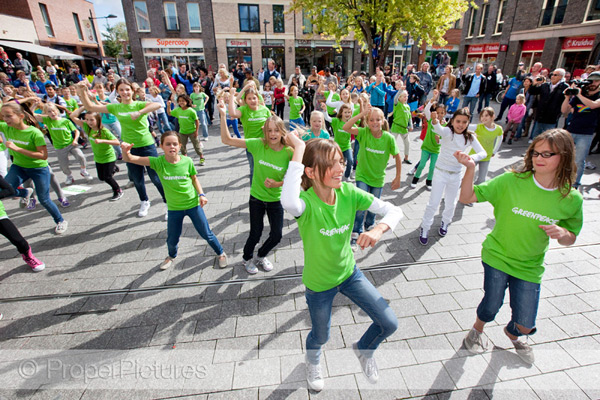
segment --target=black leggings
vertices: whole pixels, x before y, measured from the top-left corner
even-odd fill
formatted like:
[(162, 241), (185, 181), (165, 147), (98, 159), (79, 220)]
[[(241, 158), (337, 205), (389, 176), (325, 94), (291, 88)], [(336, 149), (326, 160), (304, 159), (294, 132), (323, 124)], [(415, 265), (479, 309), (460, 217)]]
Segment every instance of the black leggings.
[(0, 233), (10, 241), (17, 249), (21, 254), (26, 254), (30, 247), (27, 241), (23, 237), (10, 219), (6, 218), (0, 220)]
[(113, 177), (115, 168), (115, 161), (107, 163), (96, 163), (96, 167), (99, 180), (105, 182), (110, 185), (115, 193), (119, 191), (120, 187)]
[(276, 115), (280, 117), (282, 120), (284, 117), (284, 112), (285, 102), (280, 103), (282, 104), (277, 104), (275, 105), (275, 109)]

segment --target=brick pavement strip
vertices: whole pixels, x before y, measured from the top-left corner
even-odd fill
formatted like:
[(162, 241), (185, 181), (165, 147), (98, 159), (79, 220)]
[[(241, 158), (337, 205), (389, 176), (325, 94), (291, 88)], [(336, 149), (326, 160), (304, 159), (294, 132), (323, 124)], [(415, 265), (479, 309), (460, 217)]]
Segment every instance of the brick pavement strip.
[[(137, 218), (138, 197), (131, 188), (119, 203), (107, 203), (110, 190), (96, 179), (87, 193), (71, 197), (72, 207), (61, 210), (70, 224), (67, 235), (55, 237), (52, 222), (44, 210), (24, 211), (12, 200), (4, 202), (7, 212), (48, 268), (42, 273), (32, 274), (22, 265), (13, 246), (4, 242), (0, 246), (0, 300), (35, 295), (56, 295), (87, 291), (162, 287), (152, 291), (0, 303), (4, 318), (0, 323), (0, 383), (11, 373), (4, 368), (11, 359), (6, 350), (31, 349), (37, 350), (122, 349), (201, 352), (198, 359), (209, 371), (206, 378), (149, 389), (144, 381), (128, 388), (125, 381), (108, 391), (90, 386), (47, 387), (0, 389), (0, 398), (62, 398), (85, 399), (108, 398), (167, 398), (308, 399), (303, 366), (303, 351), (310, 324), (300, 277), (273, 281), (262, 278), (301, 273), (303, 252), (295, 220), (286, 214), (283, 240), (271, 257), (276, 270), (250, 278), (239, 264), (248, 229), (247, 199), (249, 195), (246, 159), (240, 151), (223, 147), (217, 140), (218, 128), (213, 126), (207, 148), (207, 166), (198, 168), (199, 178), (210, 200), (205, 210), (210, 224), (230, 256), (230, 269), (218, 269), (211, 250), (186, 220), (176, 267), (166, 272), (156, 268), (166, 254), (164, 209), (153, 186), (147, 187), (152, 203), (148, 217)], [(350, 347), (371, 323), (367, 315), (341, 295), (334, 302), (330, 341), (324, 346), (323, 368), (327, 388), (317, 398), (367, 398), (386, 399), (416, 397), (425, 399), (600, 398), (600, 244), (600, 235), (595, 228), (600, 220), (600, 204), (590, 199), (584, 203), (585, 225), (576, 247), (563, 248), (552, 242), (538, 315), (538, 333), (530, 338), (538, 360), (532, 367), (521, 363), (501, 329), (511, 315), (507, 304), (485, 331), (496, 350), (469, 358), (461, 346), (465, 331), (471, 326), (482, 291), (481, 244), (494, 222), (490, 204), (477, 204), (472, 209), (458, 205), (455, 221), (444, 239), (432, 233), (432, 244), (425, 248), (417, 242), (417, 230), (429, 194), (423, 189), (410, 190), (403, 170), (403, 187), (394, 194), (386, 185), (383, 198), (402, 206), (406, 216), (394, 233), (386, 234), (377, 248), (357, 252), (358, 266), (400, 265), (366, 273), (399, 316), (399, 330), (380, 346), (377, 356), (381, 374), (379, 385), (368, 384)], [(501, 172), (503, 166), (517, 161), (524, 150), (523, 143), (500, 149), (501, 157), (492, 159), (491, 171)], [(208, 287), (173, 288), (178, 284), (190, 284), (218, 282)], [(584, 184), (597, 181), (598, 173), (586, 171)], [(416, 160), (419, 150), (414, 132), (411, 158)], [(123, 167), (116, 179), (123, 184), (127, 178)]]

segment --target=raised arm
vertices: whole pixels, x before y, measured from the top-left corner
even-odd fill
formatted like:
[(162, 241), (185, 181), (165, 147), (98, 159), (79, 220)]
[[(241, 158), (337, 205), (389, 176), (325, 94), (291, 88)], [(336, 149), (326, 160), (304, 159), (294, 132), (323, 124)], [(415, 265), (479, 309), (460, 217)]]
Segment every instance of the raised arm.
[(229, 100), (229, 114), (231, 119), (241, 118), (242, 114), (236, 106), (235, 104), (235, 100), (236, 96), (235, 95), (235, 91), (230, 93)]
[(284, 209), (295, 217), (300, 217), (306, 208), (306, 205), (300, 197), (301, 185), (301, 179), (304, 169), (302, 162), (305, 148), (305, 143), (292, 132), (286, 136), (286, 144), (294, 149), (294, 153), (290, 162), (284, 178), (281, 197), (281, 203)]
[(360, 108), (361, 112), (357, 115), (344, 124), (343, 129), (345, 131), (353, 135), (358, 135), (358, 129), (355, 125), (358, 121), (365, 117), (369, 111), (369, 109), (361, 99), (360, 101)]
[(122, 154), (124, 161), (143, 166), (150, 166), (149, 157), (142, 157), (130, 154), (130, 151), (134, 144), (123, 142), (121, 144)]
[(80, 107), (74, 111), (70, 114), (70, 118), (72, 122), (76, 124), (78, 126), (83, 127), (84, 123), (79, 117), (82, 112), (83, 112), (85, 108), (84, 107)]
[(340, 101), (334, 101), (332, 100), (335, 93), (334, 91), (330, 91), (328, 96), (326, 100), (326, 105), (330, 107), (334, 108), (337, 110), (344, 104), (343, 101), (339, 100)]
[(85, 109), (91, 112), (105, 113), (109, 113), (108, 109), (106, 105), (99, 105), (92, 102), (88, 96), (88, 88), (83, 80), (75, 85), (77, 93)]
[(226, 116), (226, 107), (224, 101), (220, 100), (218, 104), (218, 108), (220, 117), (221, 118), (220, 127), (221, 140), (224, 144), (240, 148), (247, 148), (245, 139), (231, 137), (230, 132), (227, 125)]

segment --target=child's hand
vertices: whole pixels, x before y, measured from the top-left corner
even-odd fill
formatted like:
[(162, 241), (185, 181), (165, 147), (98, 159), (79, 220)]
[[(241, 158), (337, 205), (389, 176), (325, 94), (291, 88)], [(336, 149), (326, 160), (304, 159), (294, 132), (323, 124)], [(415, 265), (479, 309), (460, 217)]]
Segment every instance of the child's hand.
[(199, 203), (201, 207), (204, 207), (208, 202), (207, 198), (204, 196), (199, 196)]
[(130, 114), (132, 120), (134, 120), (134, 121), (141, 117), (142, 113), (138, 112), (140, 111), (135, 111)]
[(556, 225), (539, 225), (539, 229), (540, 228), (545, 231), (546, 234), (552, 239), (560, 240), (561, 239), (568, 236), (569, 232), (569, 231), (564, 228), (560, 227)]
[(101, 139), (96, 139), (93, 141), (97, 144), (100, 144), (104, 141)]
[(393, 190), (396, 190), (400, 188), (401, 184), (400, 176), (398, 176), (392, 181), (391, 185), (391, 189)]
[(475, 162), (469, 155), (464, 152), (460, 151), (455, 151), (454, 156), (460, 164), (464, 165), (468, 168), (475, 168)]
[(72, 143), (72, 145), (75, 149), (78, 145), (78, 144), (77, 140), (74, 140)]
[(436, 89), (434, 89), (433, 92), (433, 98), (436, 99), (437, 99), (439, 95), (439, 91)]
[(278, 182), (270, 178), (266, 178), (264, 184), (266, 188), (274, 188), (278, 186), (277, 184)]
[(373, 247), (380, 239), (384, 231), (378, 225), (369, 231), (362, 233), (359, 237), (357, 241), (357, 245), (361, 247), (363, 250), (368, 247)]
[(285, 144), (290, 147), (295, 148), (300, 145), (305, 145), (304, 141), (302, 141), (300, 137), (300, 133), (297, 129), (285, 135)]
[(120, 146), (122, 150), (123, 153), (129, 153), (133, 146), (134, 145), (126, 142), (122, 142)]
[(5, 144), (8, 149), (15, 151), (18, 147), (11, 141), (9, 141), (7, 140)]
[(433, 111), (432, 113), (431, 111), (431, 120), (432, 124), (437, 124), (439, 123), (438, 118), (437, 112)]
[(218, 108), (219, 112), (221, 115), (225, 115), (226, 113), (226, 106), (223, 99), (220, 99), (218, 103)]

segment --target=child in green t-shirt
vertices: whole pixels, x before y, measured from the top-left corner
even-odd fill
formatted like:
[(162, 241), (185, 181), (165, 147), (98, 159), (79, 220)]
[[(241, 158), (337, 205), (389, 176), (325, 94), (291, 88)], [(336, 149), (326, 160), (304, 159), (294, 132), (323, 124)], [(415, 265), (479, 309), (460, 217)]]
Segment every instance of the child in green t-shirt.
[(192, 99), (193, 109), (197, 112), (198, 120), (202, 129), (203, 141), (208, 141), (208, 126), (207, 115), (205, 109), (206, 102), (208, 101), (208, 96), (204, 92), (204, 88), (197, 81), (193, 85), (193, 91), (190, 95), (191, 101)]
[(575, 145), (568, 131), (560, 129), (551, 129), (537, 136), (526, 151), (523, 164), (518, 169), (507, 172), (477, 186), (473, 185), (475, 162), (466, 152), (455, 152), (454, 157), (467, 168), (460, 186), (460, 200), (463, 204), (489, 201), (494, 208), (495, 226), (483, 243), (482, 260), (484, 271), (484, 296), (477, 308), (477, 316), (473, 327), (464, 339), (464, 347), (473, 354), (481, 354), (487, 350), (487, 338), (483, 331), (485, 324), (494, 320), (503, 303), (507, 286), (510, 296), (511, 318), (504, 330), (522, 360), (531, 365), (535, 359), (532, 349), (526, 340), (519, 340), (523, 336), (528, 336), (536, 332), (536, 317), (539, 303), (541, 282), (544, 271), (544, 258), (549, 246), (549, 239), (556, 239), (560, 245), (567, 246), (574, 244), (583, 224), (582, 195), (572, 186), (575, 181)]
[(177, 97), (178, 108), (171, 110), (171, 101), (167, 101), (167, 111), (169, 115), (177, 118), (179, 125), (179, 133), (181, 141), (181, 151), (183, 155), (187, 155), (187, 149), (186, 149), (188, 140), (191, 140), (194, 148), (200, 159), (199, 164), (200, 166), (204, 165), (205, 161), (202, 150), (203, 146), (198, 139), (199, 124), (198, 115), (192, 107), (193, 103), (189, 96), (184, 94)]
[(178, 252), (178, 244), (182, 230), (184, 217), (188, 216), (201, 237), (206, 240), (217, 255), (217, 262), (221, 268), (227, 267), (227, 256), (218, 239), (211, 230), (203, 210), (208, 201), (197, 178), (197, 172), (192, 160), (188, 157), (180, 154), (181, 146), (179, 136), (176, 132), (170, 131), (161, 136), (160, 146), (165, 154), (157, 157), (144, 157), (131, 154), (132, 144), (124, 142), (121, 144), (124, 161), (151, 168), (157, 173), (164, 189), (168, 211), (167, 240), (168, 256), (160, 266), (160, 269), (167, 269), (172, 266)]
[[(499, 151), (503, 138), (503, 130), (501, 126), (494, 123), (495, 113), (494, 109), (491, 107), (484, 107), (479, 114), (480, 124), (477, 124), (474, 130), (478, 140), (487, 153), (487, 157), (477, 162), (479, 170), (475, 185), (479, 185), (485, 181), (488, 173), (490, 160)], [(474, 154), (473, 149), (469, 154)]]
[(302, 278), (306, 288), (305, 294), (312, 324), (311, 330), (306, 339), (306, 375), (309, 388), (318, 391), (322, 390), (324, 383), (320, 365), (321, 348), (328, 341), (334, 297), (341, 292), (369, 314), (373, 322), (360, 339), (351, 346), (360, 361), (363, 372), (370, 383), (376, 383), (378, 379), (378, 370), (373, 354), (383, 340), (391, 335), (398, 327), (397, 318), (388, 303), (367, 279), (357, 266), (349, 242), (353, 222), (357, 211), (366, 210), (383, 215), (383, 219), (371, 231), (362, 233), (357, 242), (363, 249), (375, 245), (385, 231), (393, 229), (402, 217), (402, 211), (388, 202), (384, 202), (342, 180), (344, 169), (343, 156), (338, 145), (332, 140), (315, 139), (305, 143), (293, 134), (289, 134), (287, 142), (295, 150), (284, 180), (281, 202), (284, 208), (296, 219), (304, 250), (304, 264)]
[(289, 130), (292, 131), (299, 126), (305, 126), (304, 120), (301, 116), (304, 111), (305, 107), (304, 102), (302, 98), (298, 96), (299, 91), (297, 86), (292, 86), (289, 90), (289, 96), (284, 94), (288, 101), (290, 107), (289, 122)]
[(412, 119), (412, 115), (408, 103), (408, 92), (402, 91), (398, 93), (397, 101), (394, 105), (393, 112), (393, 121), (390, 132), (401, 137), (404, 145), (404, 164), (412, 164), (409, 160), (409, 154), (410, 148), (408, 131), (413, 128)]
[(334, 136), (334, 140), (340, 147), (346, 163), (346, 168), (344, 176), (346, 181), (350, 181), (350, 177), (353, 165), (353, 153), (351, 147), (351, 135), (343, 129), (344, 124), (352, 118), (353, 110), (352, 103), (348, 104), (343, 104), (340, 106), (336, 117), (331, 118), (328, 114), (323, 114), (326, 121), (330, 122)]

